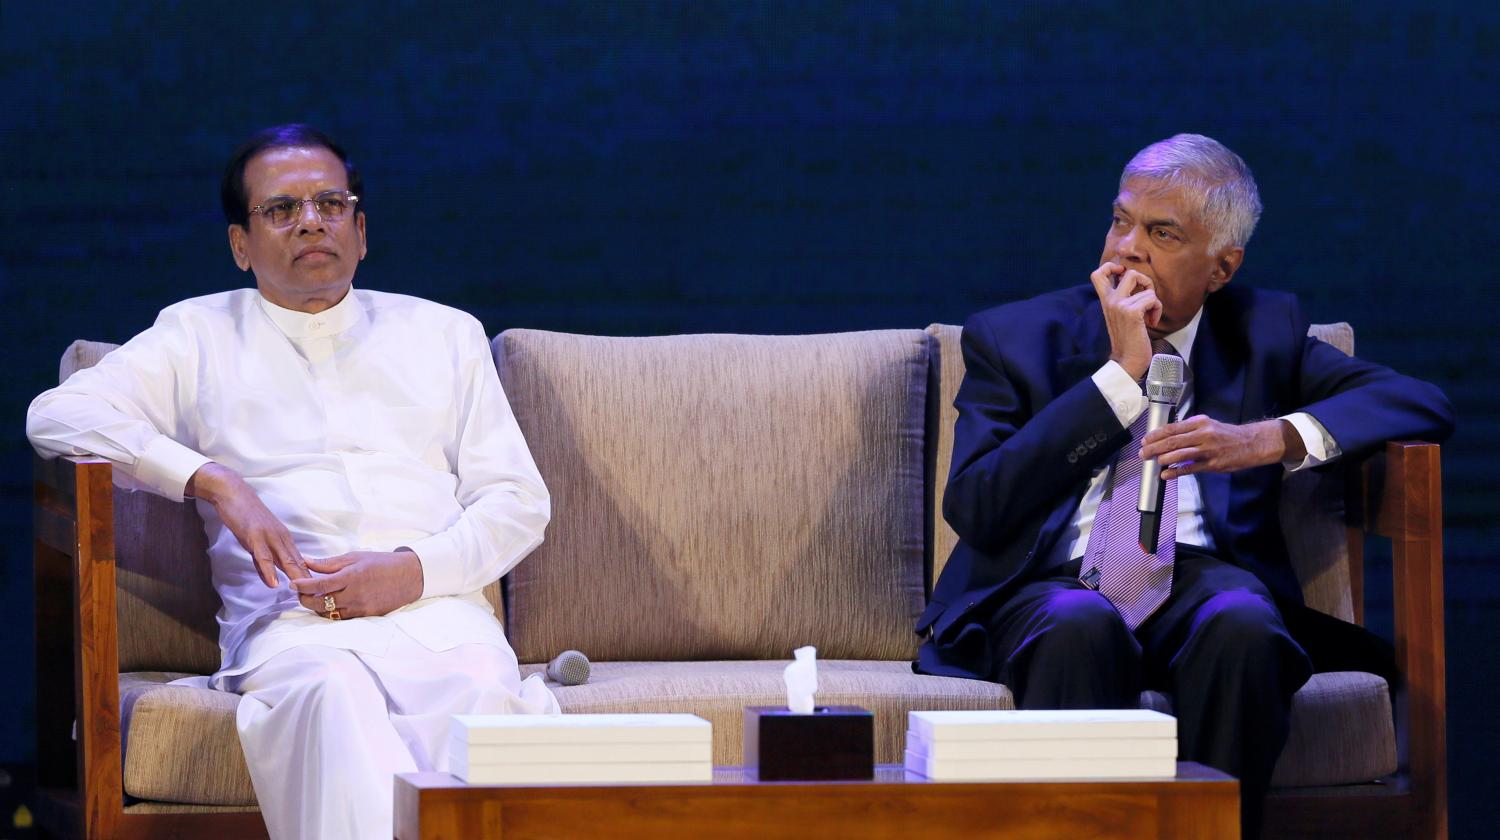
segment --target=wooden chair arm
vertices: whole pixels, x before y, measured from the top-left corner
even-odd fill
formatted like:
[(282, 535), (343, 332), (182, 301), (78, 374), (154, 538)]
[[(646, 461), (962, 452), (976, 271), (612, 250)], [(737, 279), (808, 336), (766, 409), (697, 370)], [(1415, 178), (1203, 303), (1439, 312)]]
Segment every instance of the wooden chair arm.
[(1418, 819), (1418, 836), (1447, 837), (1446, 782), (1446, 706), (1441, 468), (1439, 445), (1419, 442), (1390, 442), (1383, 454), (1362, 464), (1357, 510), (1364, 530), (1392, 540), (1394, 641), (1398, 664), (1405, 681), (1408, 759), (1413, 791), (1423, 802)]
[[(122, 750), (120, 727), (112, 467), (106, 460), (84, 457), (61, 457), (49, 460), (34, 460), (34, 500), (39, 787), (75, 789), (83, 837), (113, 836), (123, 801)], [(76, 727), (74, 750), (66, 749)]]

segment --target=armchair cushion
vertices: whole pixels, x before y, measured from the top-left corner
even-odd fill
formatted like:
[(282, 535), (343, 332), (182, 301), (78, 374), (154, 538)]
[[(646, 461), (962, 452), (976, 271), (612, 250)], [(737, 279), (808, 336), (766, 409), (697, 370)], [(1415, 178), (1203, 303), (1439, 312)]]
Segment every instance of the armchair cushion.
[(1273, 787), (1303, 787), (1362, 783), (1393, 774), (1397, 769), (1397, 752), (1390, 693), (1385, 679), (1364, 672), (1327, 672), (1315, 674), (1293, 698), (1290, 736), (1273, 773)]
[[(1397, 772), (1396, 739), (1389, 692), (1385, 679), (1364, 672), (1326, 672), (1314, 674), (1293, 698), (1289, 737), (1275, 768), (1272, 783), (1274, 787), (1287, 788), (1362, 784)], [(1174, 715), (1172, 698), (1154, 690), (1142, 693), (1142, 707)]]
[[(125, 739), (125, 789), (129, 795), (159, 802), (252, 807), (256, 802), (234, 725), (239, 696), (209, 689), (165, 684), (183, 674), (152, 672), (121, 675), (121, 690)], [(743, 706), (784, 704), (783, 660), (709, 662), (594, 662), (588, 684), (554, 688), (564, 713), (685, 712), (701, 715), (713, 723), (715, 765), (741, 764)], [(1272, 781), (1279, 788), (1363, 783), (1395, 772), (1397, 763), (1389, 693), (1382, 678), (1356, 671), (1316, 674), (1294, 697), (1291, 734)], [(912, 674), (908, 661), (820, 661), (820, 704), (860, 704), (876, 713), (876, 761), (900, 762), (908, 710), (1013, 708), (1013, 696), (1005, 686), (988, 682)], [(1141, 705), (1172, 713), (1170, 700), (1157, 692), (1145, 692)], [(528, 665), (522, 674), (541, 671), (542, 665)]]
[(124, 745), (124, 787), (126, 795), (154, 801), (191, 804), (255, 806), (257, 802), (242, 752), (235, 722), (240, 695), (204, 688), (168, 685), (170, 681), (191, 675), (160, 672), (139, 672), (120, 675), (121, 728)]

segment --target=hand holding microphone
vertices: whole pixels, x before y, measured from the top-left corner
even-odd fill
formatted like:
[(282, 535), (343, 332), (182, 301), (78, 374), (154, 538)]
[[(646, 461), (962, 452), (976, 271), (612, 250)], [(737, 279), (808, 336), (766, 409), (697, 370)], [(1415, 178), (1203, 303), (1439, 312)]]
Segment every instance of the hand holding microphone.
[[(1157, 354), (1152, 358), (1146, 380), (1146, 394), (1149, 400), (1147, 434), (1164, 426), (1170, 421), (1171, 413), (1181, 399), (1184, 391), (1184, 360), (1177, 355)], [(1142, 548), (1147, 554), (1154, 554), (1157, 550), (1161, 505), (1164, 485), (1161, 479), (1161, 468), (1158, 458), (1143, 459), (1138, 506), (1140, 517), (1139, 541)]]

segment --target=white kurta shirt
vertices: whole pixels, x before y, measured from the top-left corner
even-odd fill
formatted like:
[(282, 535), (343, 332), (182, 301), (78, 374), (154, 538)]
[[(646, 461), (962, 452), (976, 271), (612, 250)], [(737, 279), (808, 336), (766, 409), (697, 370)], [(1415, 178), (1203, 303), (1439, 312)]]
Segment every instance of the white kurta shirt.
[(335, 622), (302, 607), (281, 573), (273, 590), (260, 581), (247, 552), (205, 501), (197, 504), (208, 538), (213, 583), (224, 604), (218, 614), (222, 665), (214, 681), (252, 669), (277, 653), (297, 645), (316, 644), (380, 655), (398, 629), (433, 651), (471, 642), (506, 645), (502, 629), (481, 592), (540, 544), (550, 513), (550, 499), (500, 385), (483, 327), (461, 311), (408, 296), (355, 289), (323, 313), (309, 314), (279, 308), (251, 289), (187, 300), (163, 310), (154, 326), (31, 403), (27, 433), (42, 454), (96, 454), (147, 490), (180, 501), (189, 477), (210, 459), (238, 472), (288, 528), (304, 558), (324, 558), (355, 550), (413, 549), (421, 560), (425, 586), (421, 599), (388, 615)]

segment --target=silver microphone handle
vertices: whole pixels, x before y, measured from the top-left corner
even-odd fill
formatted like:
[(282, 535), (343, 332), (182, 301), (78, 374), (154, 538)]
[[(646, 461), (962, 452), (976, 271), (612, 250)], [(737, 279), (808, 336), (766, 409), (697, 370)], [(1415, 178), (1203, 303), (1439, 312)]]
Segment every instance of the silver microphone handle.
[[(1160, 474), (1161, 468), (1157, 458), (1143, 460), (1142, 480), (1139, 492), (1137, 510), (1141, 512), (1150, 512), (1158, 510)], [(1151, 401), (1149, 405), (1148, 432), (1160, 428), (1169, 422), (1171, 412), (1175, 406), (1171, 403)]]

